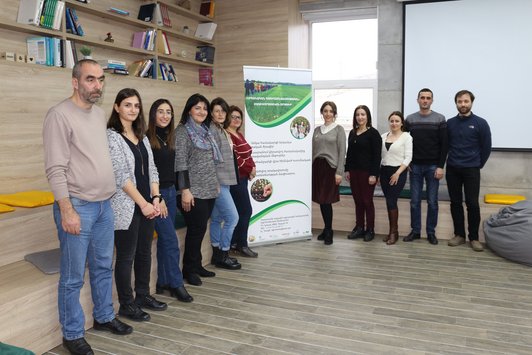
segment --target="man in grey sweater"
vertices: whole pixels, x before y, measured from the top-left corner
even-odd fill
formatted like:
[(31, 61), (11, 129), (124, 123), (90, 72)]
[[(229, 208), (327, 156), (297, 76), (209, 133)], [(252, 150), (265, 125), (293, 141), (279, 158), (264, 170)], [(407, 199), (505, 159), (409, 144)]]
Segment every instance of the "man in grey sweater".
[(61, 251), (58, 297), (59, 320), (62, 327), (64, 347), (72, 354), (93, 354), (91, 347), (84, 339), (85, 321), (83, 311), (79, 300), (80, 292), (84, 282), (85, 264), (89, 266), (93, 306), (94, 329), (109, 331), (116, 334), (130, 334), (133, 328), (115, 318), (112, 299), (112, 267), (114, 243), (114, 220), (110, 200), (115, 191), (115, 180), (107, 143), (105, 112), (94, 104), (101, 98), (104, 79), (104, 73), (98, 63), (92, 60), (81, 60), (74, 66), (72, 74), (73, 95), (49, 109), (44, 121), (43, 136), (46, 174), (55, 199), (53, 210)]

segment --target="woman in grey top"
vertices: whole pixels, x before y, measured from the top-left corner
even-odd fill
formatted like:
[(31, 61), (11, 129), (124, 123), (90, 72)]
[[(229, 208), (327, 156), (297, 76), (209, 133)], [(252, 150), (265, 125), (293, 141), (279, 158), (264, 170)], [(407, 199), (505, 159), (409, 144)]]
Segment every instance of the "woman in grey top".
[(237, 168), (235, 162), (231, 140), (223, 126), (229, 111), (229, 106), (224, 99), (217, 97), (211, 103), (211, 107), (212, 119), (209, 130), (219, 147), (222, 154), (223, 160), (216, 165), (216, 170), (218, 181), (220, 185), (220, 193), (216, 199), (211, 217), (210, 228), (210, 236), (213, 253), (211, 263), (217, 267), (232, 270), (237, 270), (241, 268), (241, 264), (234, 258), (229, 258), (229, 253), (233, 232), (238, 222), (239, 215), (230, 192), (230, 185), (236, 185), (238, 181)]
[(333, 243), (332, 217), (333, 219), (332, 203), (339, 201), (339, 184), (341, 183), (344, 170), (346, 146), (346, 140), (344, 128), (338, 125), (335, 121), (337, 114), (337, 107), (335, 103), (331, 101), (326, 101), (321, 105), (320, 112), (324, 121), (324, 125), (316, 128), (313, 135), (313, 153), (312, 176), (312, 200), (320, 205), (321, 214), (324, 221), (324, 231), (318, 236), (318, 240), (324, 240), (324, 244), (329, 245)]
[[(108, 144), (116, 182), (116, 192), (111, 201), (114, 213), (116, 258), (115, 269), (115, 281), (120, 305), (119, 314), (135, 321), (149, 321), (151, 316), (140, 308), (158, 311), (165, 310), (167, 305), (150, 296), (151, 249), (154, 227), (154, 218), (162, 213), (166, 215), (166, 206), (160, 200), (158, 171), (155, 166), (152, 151), (148, 140), (145, 136), (145, 123), (140, 95), (135, 89), (127, 88), (119, 91), (116, 97), (112, 113), (107, 123)], [(131, 287), (133, 263), (135, 279), (135, 298)]]
[(207, 128), (210, 118), (210, 108), (208, 100), (200, 94), (193, 94), (187, 101), (182, 113), (180, 122), (175, 132), (175, 169), (178, 197), (177, 205), (183, 214), (187, 228), (185, 239), (185, 246), (183, 262), (183, 276), (189, 284), (198, 286), (202, 284), (201, 277), (214, 277), (215, 273), (204, 269), (202, 265), (201, 245), (214, 204), (219, 192), (219, 187), (215, 165), (223, 160), (220, 150), (214, 138)]

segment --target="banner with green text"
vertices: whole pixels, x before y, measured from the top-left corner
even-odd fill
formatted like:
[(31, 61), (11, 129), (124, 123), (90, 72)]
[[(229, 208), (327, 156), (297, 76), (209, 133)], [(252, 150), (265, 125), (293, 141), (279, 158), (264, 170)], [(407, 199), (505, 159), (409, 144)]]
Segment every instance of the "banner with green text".
[(253, 214), (250, 221), (248, 240), (250, 245), (266, 244), (299, 239), (310, 239), (312, 235), (311, 228), (311, 175), (313, 116), (312, 89), (312, 76), (310, 70), (244, 66), (245, 105), (245, 135), (253, 150), (253, 158), (256, 164), (257, 175), (249, 185)]

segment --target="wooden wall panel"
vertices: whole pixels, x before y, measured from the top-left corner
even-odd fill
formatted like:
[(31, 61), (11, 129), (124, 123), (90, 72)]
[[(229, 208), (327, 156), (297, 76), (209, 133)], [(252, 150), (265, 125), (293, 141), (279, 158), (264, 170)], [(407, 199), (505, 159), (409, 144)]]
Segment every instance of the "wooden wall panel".
[(275, 66), (286, 67), (288, 63), (288, 12), (292, 1), (278, 0), (261, 1), (233, 0), (224, 0), (216, 2), (216, 20), (218, 27), (215, 37), (216, 44), (215, 71), (215, 78), (216, 92), (223, 93), (223, 97), (231, 104), (236, 104), (243, 108), (243, 81), (242, 66), (246, 65), (253, 66)]

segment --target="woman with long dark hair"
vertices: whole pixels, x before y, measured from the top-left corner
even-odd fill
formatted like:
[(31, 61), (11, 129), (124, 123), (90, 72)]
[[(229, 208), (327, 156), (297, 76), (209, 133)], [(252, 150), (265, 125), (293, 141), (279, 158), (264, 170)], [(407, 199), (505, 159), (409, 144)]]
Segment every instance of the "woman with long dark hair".
[(382, 140), (378, 131), (372, 127), (371, 114), (369, 108), (365, 105), (359, 105), (354, 109), (353, 124), (353, 128), (350, 132), (348, 138), (348, 145), (345, 168), (346, 174), (346, 179), (349, 181), (355, 205), (356, 217), (356, 224), (352, 231), (348, 236), (348, 239), (353, 239), (362, 238), (366, 241), (372, 241), (375, 235), (374, 229), (375, 221), (375, 210), (373, 200), (374, 189), (379, 175), (379, 169), (381, 161), (381, 150)]
[(320, 209), (324, 223), (324, 227), (323, 231), (316, 239), (323, 240), (325, 245), (329, 245), (333, 243), (333, 235), (332, 222), (333, 216), (332, 203), (339, 202), (339, 184), (341, 183), (344, 171), (346, 148), (346, 143), (345, 130), (335, 122), (337, 115), (337, 107), (335, 103), (331, 101), (327, 101), (322, 104), (320, 111), (324, 124), (314, 129), (313, 140), (312, 187), (312, 200), (320, 205)]
[(407, 169), (412, 159), (412, 154), (413, 147), (412, 138), (409, 133), (403, 131), (404, 123), (404, 118), (402, 113), (398, 111), (393, 111), (388, 118), (389, 126), (390, 130), (382, 135), (382, 157), (380, 177), (380, 183), (385, 196), (389, 220), (389, 234), (382, 240), (389, 245), (395, 244), (398, 239), (398, 210), (397, 201), (401, 192), (405, 185), (407, 177)]
[(177, 211), (174, 168), (175, 154), (174, 110), (172, 104), (167, 99), (157, 99), (150, 108), (147, 134), (154, 156), (154, 161), (159, 173), (160, 203), (168, 208), (161, 210), (161, 215), (155, 219), (155, 229), (157, 233), (157, 274), (156, 293), (161, 294), (167, 289), (173, 297), (183, 302), (191, 302), (193, 299), (189, 294), (184, 286), (182, 273), (179, 267), (180, 250), (175, 229), (175, 220)]
[[(160, 204), (159, 183), (158, 171), (155, 166), (152, 152), (148, 139), (145, 135), (145, 122), (140, 95), (135, 89), (127, 88), (119, 91), (114, 102), (113, 109), (107, 125), (108, 142), (116, 183), (116, 193), (111, 200), (114, 213), (116, 258), (115, 267), (115, 280), (120, 305), (119, 314), (135, 321), (148, 321), (151, 316), (140, 308), (144, 308), (159, 311), (167, 309), (167, 304), (158, 301), (149, 294), (149, 287), (151, 268), (151, 246), (153, 239), (154, 219), (162, 213), (167, 214), (166, 206)], [(134, 263), (136, 297), (133, 297), (131, 274)]]
[(219, 187), (215, 164), (223, 160), (220, 150), (208, 128), (210, 117), (210, 103), (202, 94), (195, 94), (188, 98), (182, 113), (180, 122), (175, 132), (175, 170), (177, 189), (177, 205), (183, 214), (187, 228), (185, 239), (185, 246), (183, 262), (183, 275), (189, 284), (198, 286), (202, 284), (201, 277), (214, 277), (215, 273), (205, 269), (202, 264), (201, 246), (216, 198), (219, 192)]

